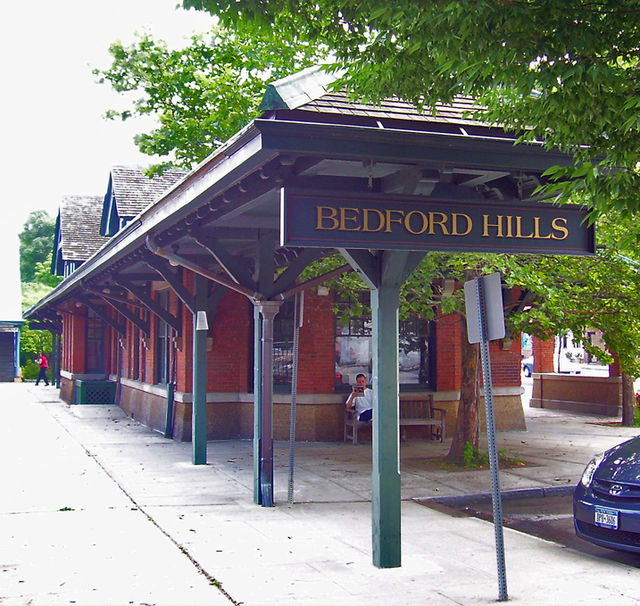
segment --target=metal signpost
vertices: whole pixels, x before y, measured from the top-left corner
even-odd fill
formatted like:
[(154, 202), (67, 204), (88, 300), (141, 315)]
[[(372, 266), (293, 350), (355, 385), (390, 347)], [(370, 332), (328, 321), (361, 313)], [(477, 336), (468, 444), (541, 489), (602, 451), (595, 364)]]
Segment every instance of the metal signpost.
[(303, 315), (304, 301), (304, 291), (295, 295), (294, 310), (293, 360), (291, 398), (290, 423), (289, 448), (289, 470), (288, 493), (288, 502), (290, 506), (293, 505), (294, 497), (294, 473), (295, 451), (296, 414), (297, 402), (298, 368), (299, 346), (299, 335), (304, 319)]
[(503, 524), (502, 507), (499, 482), (499, 471), (497, 451), (489, 347), (489, 341), (503, 338), (505, 333), (503, 305), (500, 274), (496, 272), (490, 275), (476, 278), (464, 284), (468, 337), (469, 343), (480, 343), (486, 413), (487, 433), (491, 478), (493, 511), (499, 590), (499, 602), (508, 600), (503, 535)]

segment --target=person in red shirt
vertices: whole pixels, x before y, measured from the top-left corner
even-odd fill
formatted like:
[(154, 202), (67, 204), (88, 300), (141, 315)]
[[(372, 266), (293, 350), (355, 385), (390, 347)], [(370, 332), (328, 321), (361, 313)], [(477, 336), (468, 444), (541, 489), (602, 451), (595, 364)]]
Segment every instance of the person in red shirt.
[(49, 383), (46, 373), (48, 369), (48, 359), (44, 353), (45, 352), (41, 352), (39, 356), (36, 360), (36, 363), (40, 366), (39, 374), (34, 385), (38, 385), (41, 379), (44, 380), (46, 387)]

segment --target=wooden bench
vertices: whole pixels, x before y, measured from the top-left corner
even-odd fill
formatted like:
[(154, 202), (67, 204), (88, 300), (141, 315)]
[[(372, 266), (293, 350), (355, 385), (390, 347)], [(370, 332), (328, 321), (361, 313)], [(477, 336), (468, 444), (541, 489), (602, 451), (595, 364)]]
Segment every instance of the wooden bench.
[[(432, 394), (425, 394), (425, 396), (415, 400), (400, 400), (399, 428), (420, 426), (429, 427), (429, 437), (443, 442), (445, 435), (446, 410), (433, 406)], [(355, 410), (345, 409), (344, 422), (344, 441), (350, 441), (354, 444), (358, 444), (358, 429), (362, 426), (370, 426), (371, 422), (358, 422)], [(407, 431), (402, 431), (403, 440)]]

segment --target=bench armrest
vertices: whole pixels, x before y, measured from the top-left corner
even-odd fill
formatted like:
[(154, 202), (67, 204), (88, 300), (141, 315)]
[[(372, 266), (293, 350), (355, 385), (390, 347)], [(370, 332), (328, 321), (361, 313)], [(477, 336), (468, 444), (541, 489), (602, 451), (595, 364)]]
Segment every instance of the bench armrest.
[(446, 416), (446, 409), (431, 406), (431, 411), (432, 415), (436, 412), (440, 413), (441, 420), (442, 418), (443, 420)]

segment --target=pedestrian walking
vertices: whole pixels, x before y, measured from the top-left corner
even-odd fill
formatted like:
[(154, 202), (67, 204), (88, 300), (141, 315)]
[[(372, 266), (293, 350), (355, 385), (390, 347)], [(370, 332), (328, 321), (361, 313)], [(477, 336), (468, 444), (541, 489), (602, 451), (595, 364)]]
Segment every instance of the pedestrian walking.
[(36, 361), (39, 367), (39, 373), (35, 383), (36, 386), (39, 385), (40, 380), (44, 381), (47, 387), (49, 383), (46, 373), (48, 369), (48, 359), (44, 352), (41, 352), (39, 356)]

